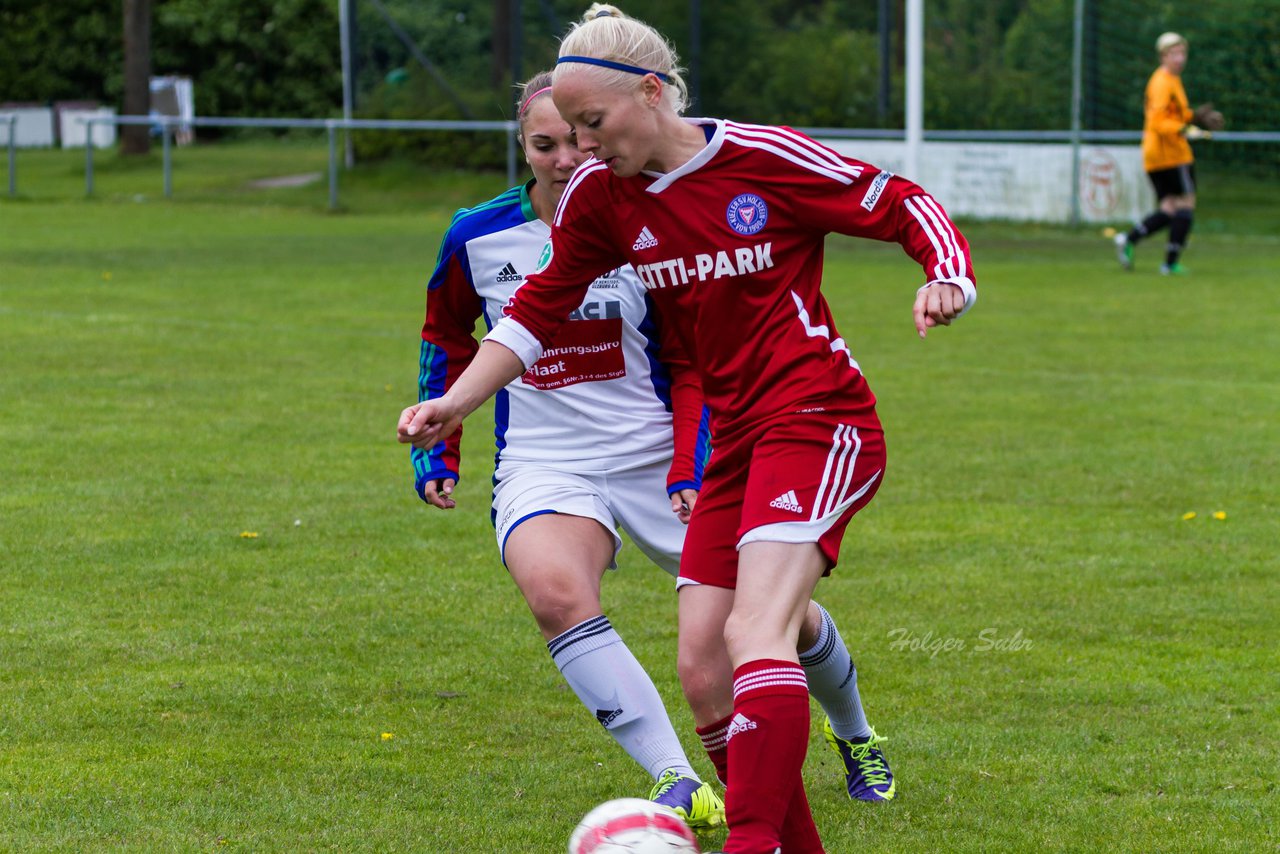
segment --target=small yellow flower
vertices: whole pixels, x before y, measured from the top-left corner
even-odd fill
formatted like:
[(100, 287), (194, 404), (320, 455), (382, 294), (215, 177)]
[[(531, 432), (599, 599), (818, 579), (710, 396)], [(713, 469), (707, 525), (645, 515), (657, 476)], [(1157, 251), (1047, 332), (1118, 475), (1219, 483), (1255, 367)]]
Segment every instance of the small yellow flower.
[(381, 739), (385, 741), (393, 739), (395, 737), (394, 733), (390, 732), (381, 732)]
[(1187, 521), (1196, 518), (1197, 514), (1195, 511), (1190, 511), (1182, 515), (1182, 520)]
[(1217, 520), (1226, 520), (1227, 516), (1226, 511), (1218, 511), (1213, 513), (1213, 518)]
[(243, 531), (238, 535), (242, 538), (249, 539), (258, 538), (260, 535), (256, 532), (248, 531)]

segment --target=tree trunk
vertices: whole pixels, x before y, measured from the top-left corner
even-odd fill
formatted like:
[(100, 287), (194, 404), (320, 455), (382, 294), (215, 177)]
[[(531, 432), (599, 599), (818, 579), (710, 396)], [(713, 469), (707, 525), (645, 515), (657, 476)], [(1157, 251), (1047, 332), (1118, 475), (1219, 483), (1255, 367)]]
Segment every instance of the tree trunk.
[(491, 44), (491, 84), (496, 90), (508, 85), (511, 66), (511, 35), (510, 4), (509, 0), (493, 0), (492, 7), (493, 18)]
[[(150, 41), (152, 0), (123, 0), (124, 21), (123, 30), (124, 54), (124, 88), (122, 114), (128, 116), (147, 116), (150, 109), (151, 46)], [(148, 154), (150, 146), (149, 135), (151, 129), (146, 125), (124, 125), (121, 129), (121, 153), (127, 155)]]

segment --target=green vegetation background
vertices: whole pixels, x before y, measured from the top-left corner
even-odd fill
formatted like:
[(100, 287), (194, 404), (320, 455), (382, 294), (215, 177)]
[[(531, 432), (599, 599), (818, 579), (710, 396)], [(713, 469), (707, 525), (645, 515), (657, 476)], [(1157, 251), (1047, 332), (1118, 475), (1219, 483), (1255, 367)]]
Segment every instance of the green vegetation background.
[[(902, 127), (902, 0), (892, 3), (891, 88), (887, 113), (878, 108), (879, 55), (876, 4), (823, 0), (812, 2), (701, 0), (700, 40), (695, 45), (688, 0), (656, 0), (623, 8), (657, 26), (676, 46), (688, 67), (696, 64), (700, 113), (795, 126)], [(582, 0), (542, 0), (520, 3), (521, 19), (514, 27), (506, 0), (358, 0), (355, 19), (358, 105), (363, 116), (406, 118), (460, 118), (458, 100), (479, 119), (511, 118), (511, 57), (526, 76), (553, 63), (558, 39), (589, 4)], [(1156, 62), (1153, 46), (1158, 33), (1175, 28), (1192, 41), (1186, 88), (1195, 102), (1211, 100), (1227, 115), (1230, 130), (1275, 130), (1280, 106), (1280, 21), (1274, 0), (1207, 0), (1191, 5), (1158, 0), (1117, 0), (1084, 4), (1083, 122), (1086, 129), (1138, 129), (1141, 125), (1143, 87)], [(152, 67), (155, 73), (192, 76), (198, 115), (321, 117), (336, 115), (342, 102), (337, 0), (154, 0)], [(926, 119), (930, 129), (1067, 129), (1070, 125), (1073, 0), (928, 0), (926, 7)], [(44, 4), (0, 0), (0, 100), (40, 102), (89, 98), (118, 106), (122, 84), (121, 0), (70, 0)], [(448, 84), (445, 90), (417, 63), (377, 9), (381, 4)], [(459, 151), (435, 150), (425, 138), (410, 147), (421, 158), (454, 165)], [(406, 137), (365, 138), (369, 152), (381, 153), (404, 144)], [(1248, 152), (1235, 152), (1232, 163), (1249, 162)], [(1280, 166), (1273, 151), (1268, 166)]]

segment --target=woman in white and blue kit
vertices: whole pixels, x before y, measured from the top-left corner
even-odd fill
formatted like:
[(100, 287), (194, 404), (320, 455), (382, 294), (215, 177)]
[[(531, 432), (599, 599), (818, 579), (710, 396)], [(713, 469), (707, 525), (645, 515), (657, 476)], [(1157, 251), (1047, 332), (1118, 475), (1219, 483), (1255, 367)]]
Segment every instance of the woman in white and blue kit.
[[(700, 390), (675, 344), (662, 340), (642, 284), (630, 266), (598, 278), (554, 345), (526, 374), (498, 393), (495, 405), (496, 457), (492, 511), (501, 558), (532, 611), (556, 666), (590, 713), (656, 781), (650, 797), (675, 809), (694, 827), (715, 826), (723, 821), (723, 804), (711, 786), (703, 783), (690, 765), (653, 682), (602, 612), (599, 584), (621, 546), (620, 526), (652, 561), (675, 577), (690, 507), (695, 501), (708, 446)], [(478, 346), (472, 334), (478, 318), (490, 329), (525, 275), (533, 272), (548, 238), (554, 210), (573, 172), (586, 158), (550, 99), (550, 73), (543, 73), (524, 84), (519, 103), (520, 141), (534, 179), (478, 206), (457, 212), (445, 236), (428, 289), (420, 362), (419, 400), (439, 398), (469, 363)], [(431, 506), (451, 510), (460, 467), (458, 433), (427, 451), (412, 449), (416, 491)]]

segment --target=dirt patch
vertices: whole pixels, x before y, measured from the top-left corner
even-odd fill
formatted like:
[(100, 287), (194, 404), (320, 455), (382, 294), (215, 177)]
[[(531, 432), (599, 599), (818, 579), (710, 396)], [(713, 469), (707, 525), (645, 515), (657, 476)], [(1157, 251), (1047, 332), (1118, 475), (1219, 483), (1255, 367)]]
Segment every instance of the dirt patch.
[(319, 181), (323, 177), (321, 172), (311, 172), (300, 174), (254, 180), (247, 183), (246, 187), (253, 189), (270, 189), (299, 187), (306, 186)]

